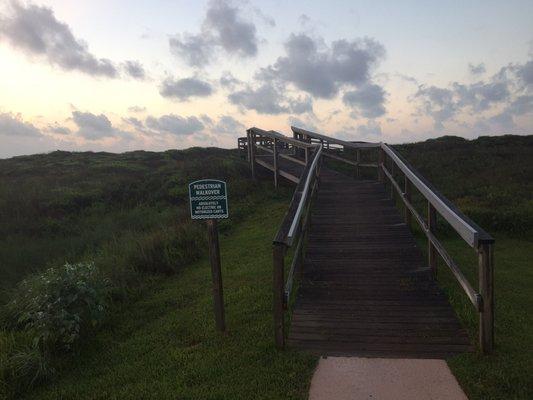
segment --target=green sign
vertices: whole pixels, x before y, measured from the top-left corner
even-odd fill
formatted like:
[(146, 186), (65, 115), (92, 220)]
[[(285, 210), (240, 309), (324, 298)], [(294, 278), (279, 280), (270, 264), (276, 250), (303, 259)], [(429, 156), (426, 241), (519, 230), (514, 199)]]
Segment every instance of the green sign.
[(207, 179), (193, 182), (189, 184), (189, 193), (191, 213), (192, 219), (217, 219), (228, 218), (228, 209), (226, 183), (224, 181)]

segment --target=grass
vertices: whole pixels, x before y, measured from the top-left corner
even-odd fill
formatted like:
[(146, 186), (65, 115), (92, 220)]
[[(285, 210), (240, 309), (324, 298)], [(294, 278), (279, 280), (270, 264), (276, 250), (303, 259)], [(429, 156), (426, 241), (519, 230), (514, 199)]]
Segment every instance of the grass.
[(143, 398), (166, 399), (303, 399), (307, 397), (309, 381), (317, 358), (292, 351), (277, 351), (273, 344), (273, 328), (271, 312), (271, 241), (288, 204), (285, 199), (270, 202), (256, 209), (245, 222), (220, 238), (226, 313), (228, 332), (223, 335), (215, 331), (212, 310), (210, 267), (207, 258), (184, 268), (179, 275), (158, 279), (142, 298), (115, 314), (110, 323), (99, 332), (74, 360), (64, 360), (58, 380), (36, 389), (26, 398), (37, 399), (75, 398), (80, 399), (134, 399)]
[[(533, 297), (530, 292), (533, 285), (533, 272), (530, 258), (533, 251), (533, 242), (497, 234), (495, 252), (495, 352), (489, 356), (483, 356), (478, 353), (464, 354), (447, 361), (449, 365), (461, 385), (471, 400), (508, 399), (529, 399), (533, 398), (533, 322)], [(478, 317), (473, 307), (445, 265), (441, 263), (439, 271), (439, 282), (446, 292), (454, 308), (473, 340), (477, 343), (478, 327)], [(477, 263), (473, 250), (465, 247), (464, 242), (454, 238), (447, 238), (443, 242), (474, 287), (477, 288)]]

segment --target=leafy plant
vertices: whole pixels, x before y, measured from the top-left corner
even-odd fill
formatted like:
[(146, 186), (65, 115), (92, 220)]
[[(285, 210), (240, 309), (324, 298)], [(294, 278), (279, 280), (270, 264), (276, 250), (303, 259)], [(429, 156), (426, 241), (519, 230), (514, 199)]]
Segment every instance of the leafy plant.
[(96, 326), (103, 318), (105, 314), (109, 282), (101, 276), (93, 263), (83, 263), (71, 264), (67, 263), (60, 267), (51, 268), (40, 274), (29, 277), (21, 282), (12, 299), (7, 306), (8, 320), (12, 328), (18, 328), (32, 333), (34, 346), (44, 351), (71, 350), (86, 330)]

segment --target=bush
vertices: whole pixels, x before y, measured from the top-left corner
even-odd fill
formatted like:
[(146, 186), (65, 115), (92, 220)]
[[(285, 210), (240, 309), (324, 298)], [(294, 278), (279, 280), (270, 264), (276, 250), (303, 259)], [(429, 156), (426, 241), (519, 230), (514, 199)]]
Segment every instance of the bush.
[(103, 318), (106, 308), (108, 288), (108, 281), (101, 276), (93, 263), (83, 263), (71, 264), (67, 263), (63, 266), (58, 268), (51, 268), (40, 274), (29, 277), (20, 283), (12, 299), (7, 305), (7, 319), (11, 328), (24, 330), (32, 333), (34, 345), (44, 351), (71, 350), (81, 337), (84, 332), (98, 324)]

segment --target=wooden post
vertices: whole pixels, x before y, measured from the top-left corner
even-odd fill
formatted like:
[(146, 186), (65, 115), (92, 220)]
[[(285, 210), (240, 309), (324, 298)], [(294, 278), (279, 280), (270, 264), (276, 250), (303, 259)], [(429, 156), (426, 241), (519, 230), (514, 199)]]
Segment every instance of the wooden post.
[(273, 305), (274, 325), (275, 343), (277, 348), (284, 348), (284, 312), (283, 308), (284, 300), (284, 257), (285, 249), (283, 244), (275, 243), (273, 247)]
[(488, 354), (492, 352), (494, 344), (494, 266), (493, 243), (481, 243), (478, 249), (479, 267), (479, 290), (482, 297), (482, 309), (479, 316), (479, 339), (481, 350), (483, 354)]
[[(428, 237), (428, 264), (431, 270), (433, 278), (436, 278), (437, 274), (437, 251), (435, 247)], [(436, 233), (437, 223), (437, 219), (436, 210), (432, 204), (428, 200), (427, 205), (428, 211), (427, 209), (428, 227), (430, 232), (434, 234)]]
[[(411, 203), (411, 185), (409, 180), (405, 174), (404, 176), (404, 191), (406, 200), (410, 203)], [(405, 222), (407, 225), (409, 229), (411, 229), (412, 217), (411, 213), (409, 209), (405, 204), (404, 206), (404, 216)]]
[(251, 146), (251, 132), (247, 130), (247, 160), (250, 164), (251, 162), (251, 156), (250, 152)]
[(225, 318), (224, 311), (223, 292), (219, 245), (217, 223), (217, 219), (207, 219), (209, 253), (211, 265), (212, 279), (212, 288), (214, 304), (214, 311), (216, 326), (219, 331), (225, 331)]
[(250, 135), (251, 140), (250, 141), (250, 157), (251, 169), (252, 177), (254, 180), (256, 176), (255, 173), (255, 144), (256, 138), (255, 133), (251, 132)]
[(274, 137), (273, 146), (273, 157), (274, 177), (274, 182), (275, 188), (278, 188), (278, 139)]
[(383, 149), (381, 148), (379, 148), (379, 152), (378, 169), (378, 179), (380, 182), (384, 182), (384, 176), (383, 167), (385, 159), (385, 154)]
[(358, 149), (356, 151), (356, 160), (357, 164), (356, 169), (356, 175), (357, 179), (360, 179), (360, 168), (359, 164), (361, 161), (361, 151), (362, 150)]
[[(394, 177), (394, 162), (391, 158), (390, 161), (390, 170), (391, 178), (393, 181)], [(394, 196), (395, 188), (391, 180), (390, 185), (390, 197), (393, 201), (394, 200)]]

